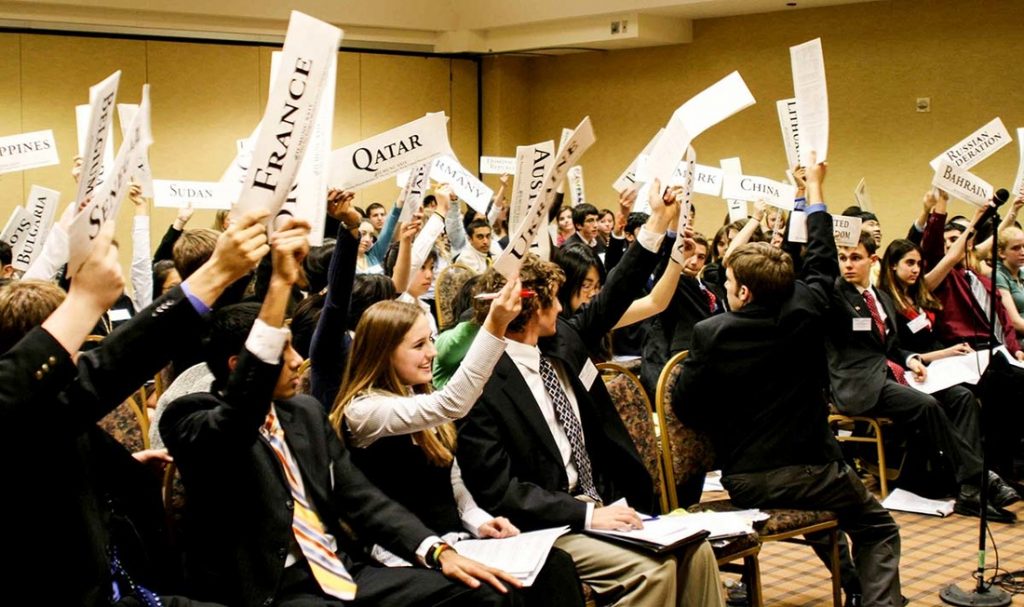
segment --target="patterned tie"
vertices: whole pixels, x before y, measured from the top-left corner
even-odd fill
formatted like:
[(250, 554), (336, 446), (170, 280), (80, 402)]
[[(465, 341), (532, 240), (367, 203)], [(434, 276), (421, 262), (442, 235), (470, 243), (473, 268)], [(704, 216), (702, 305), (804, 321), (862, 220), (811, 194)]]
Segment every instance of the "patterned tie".
[(264, 434), (278, 458), (288, 480), (294, 503), (292, 529), (296, 540), (309, 565), (314, 577), (325, 593), (342, 600), (354, 600), (357, 586), (337, 555), (335, 538), (327, 532), (318, 516), (307, 500), (301, 475), (286, 443), (283, 430), (275, 415), (275, 410), (271, 408), (263, 428)]
[[(862, 294), (865, 300), (875, 326), (881, 338), (884, 348), (886, 331), (885, 325), (878, 310), (875, 299), (870, 290), (866, 289)], [(902, 385), (908, 385), (905, 375), (904, 369), (896, 363), (886, 358), (886, 362), (896, 381)]]
[(591, 463), (584, 444), (582, 427), (579, 419), (573, 410), (550, 362), (546, 357), (540, 357), (540, 371), (545, 388), (555, 407), (556, 416), (570, 443), (572, 458), (578, 473), (577, 492), (600, 503), (601, 499), (594, 485)]

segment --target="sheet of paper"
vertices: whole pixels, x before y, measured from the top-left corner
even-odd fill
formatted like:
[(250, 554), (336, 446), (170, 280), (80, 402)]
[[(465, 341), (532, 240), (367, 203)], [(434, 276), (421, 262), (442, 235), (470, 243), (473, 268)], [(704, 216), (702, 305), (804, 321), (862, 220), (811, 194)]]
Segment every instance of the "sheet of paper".
[(489, 566), (501, 569), (515, 576), (527, 586), (531, 585), (557, 539), (570, 532), (568, 527), (561, 527), (522, 533), (517, 536), (499, 539), (471, 539), (459, 541), (455, 546), (460, 554)]
[(990, 156), (1003, 147), (1009, 144), (1012, 140), (1001, 119), (997, 117), (948, 149), (930, 162), (932, 169), (938, 171), (940, 162), (944, 159), (952, 166), (966, 171)]
[(456, 195), (471, 207), (478, 212), (486, 214), (488, 206), (494, 195), (493, 190), (464, 168), (458, 162), (453, 156), (443, 155), (434, 159), (430, 169), (430, 178), (436, 182), (449, 184)]
[(724, 491), (725, 489), (721, 482), (722, 474), (721, 470), (716, 470), (706, 473), (706, 474), (703, 486), (703, 492)]
[(569, 170), (567, 179), (569, 192), (571, 201), (571, 206), (574, 207), (586, 202), (583, 170), (582, 166), (576, 165)]
[[(143, 196), (147, 198), (153, 198), (152, 172), (150, 167), (148, 154), (134, 160), (136, 167), (132, 177), (141, 187)], [(125, 137), (127, 129), (134, 119), (135, 114), (138, 112), (138, 104), (117, 104), (117, 108), (121, 130), (122, 139)]]
[(507, 157), (481, 156), (479, 165), (481, 174), (506, 174), (511, 175), (515, 173), (516, 163), (515, 157)]
[(522, 223), (510, 236), (508, 245), (493, 264), (494, 269), (509, 279), (516, 274), (532, 244), (548, 222), (548, 214), (555, 197), (555, 190), (564, 179), (569, 169), (576, 164), (585, 152), (596, 140), (589, 116), (583, 119), (560, 151), (543, 179), (542, 192), (530, 206)]
[(568, 140), (573, 136), (574, 130), (562, 127), (561, 131), (558, 149), (559, 153), (565, 145)]
[(59, 163), (56, 144), (52, 130), (44, 130), (0, 137), (0, 174), (54, 165)]
[(76, 114), (79, 136), (79, 154), (83, 160), (81, 175), (75, 197), (75, 201), (81, 202), (86, 196), (91, 194), (96, 187), (105, 181), (112, 163), (112, 151), (111, 130), (120, 75), (121, 71), (117, 71), (99, 83), (90, 87), (89, 96), (90, 101), (86, 113), (76, 107)]
[(731, 222), (749, 219), (749, 206), (747, 201), (731, 199), (727, 199), (727, 204), (730, 223)]
[(953, 513), (955, 500), (935, 500), (922, 497), (904, 489), (896, 488), (883, 500), (882, 504), (886, 509), (944, 517)]
[(777, 108), (782, 136), (787, 159), (787, 168), (789, 169), (800, 164), (799, 130), (798, 123), (797, 100), (794, 98), (776, 101)]
[(1024, 195), (1024, 128), (1017, 128), (1017, 135), (1020, 151), (1020, 158), (1019, 165), (1013, 188), (1011, 195), (1011, 199), (1020, 196)]
[(637, 165), (642, 156), (648, 156), (656, 143), (664, 132), (664, 128), (661, 128), (645, 146), (637, 156), (616, 180), (612, 186), (615, 191), (620, 193), (627, 188), (636, 184), (636, 177)]
[(228, 209), (232, 208), (232, 202), (225, 192), (225, 186), (220, 182), (210, 182), (179, 180), (154, 180), (154, 206), (164, 208), (181, 208), (190, 205), (195, 209)]
[(443, 113), (431, 113), (423, 117), (351, 145), (336, 150), (332, 153), (330, 178), (332, 187), (347, 190), (356, 190), (389, 178), (400, 172), (444, 154), (450, 154), (451, 149), (448, 138), (447, 119)]
[(854, 195), (858, 205), (863, 211), (872, 211), (872, 203), (866, 182), (866, 178), (862, 178), (858, 183), (854, 190)]
[(41, 251), (52, 226), (60, 197), (60, 192), (33, 184), (23, 210), (29, 222), (26, 233), (18, 241), (16, 246), (12, 246), (12, 264), (15, 269), (22, 272), (26, 271), (37, 257)]
[(637, 164), (636, 180), (640, 183), (651, 184), (658, 180), (662, 189), (668, 187), (671, 178), (676, 167), (692, 141), (692, 137), (687, 131), (683, 120), (678, 113), (672, 116), (649, 155), (641, 157)]
[(238, 214), (243, 214), (253, 209), (268, 209), (273, 223), (291, 193), (313, 135), (314, 128), (319, 112), (318, 108), (329, 79), (330, 68), (336, 57), (343, 31), (338, 28), (297, 11), (292, 11), (280, 61), (281, 67), (273, 82), (261, 122), (261, 127), (252, 150), (252, 159), (235, 206)]
[[(509, 212), (509, 233), (515, 233), (522, 224), (530, 208), (539, 198), (543, 191), (544, 179), (554, 162), (555, 158), (554, 142), (550, 140), (526, 146), (517, 146), (516, 167), (514, 174), (514, 185)], [(530, 245), (530, 250), (546, 259), (550, 257), (550, 239), (539, 230)]]
[(942, 158), (933, 177), (932, 185), (945, 191), (954, 197), (977, 206), (985, 206), (993, 197), (993, 186), (975, 175), (952, 165), (946, 159)]
[(837, 246), (856, 247), (859, 241), (861, 232), (862, 219), (855, 217), (851, 217), (840, 215), (832, 215), (835, 241)]
[(399, 222), (407, 222), (412, 220), (415, 214), (420, 210), (424, 196), (430, 185), (429, 178), (432, 160), (428, 160), (408, 171), (406, 182), (402, 189), (403, 205), (399, 218)]
[(695, 178), (693, 188), (693, 192), (712, 196), (719, 197), (722, 189), (724, 178), (724, 173), (720, 168), (705, 165), (697, 164)]
[[(972, 385), (976, 385), (980, 380), (979, 365), (980, 359), (973, 354), (949, 357), (934, 361), (928, 365), (926, 381), (922, 382), (915, 381), (911, 373), (907, 374), (908, 385), (920, 391), (931, 394), (958, 384), (964, 383)], [(984, 356), (987, 360), (987, 351)]]
[[(742, 200), (728, 199), (723, 192), (722, 197), (726, 199), (729, 215), (729, 222), (749, 219), (749, 209), (747, 201)], [(723, 174), (723, 190), (725, 178), (730, 175), (737, 176), (742, 176), (742, 167), (740, 157), (732, 157), (730, 158), (720, 159), (720, 164)]]
[(795, 96), (797, 101), (798, 123), (801, 165), (805, 166), (809, 165), (808, 155), (811, 150), (815, 151), (819, 163), (827, 160), (829, 133), (829, 116), (827, 87), (821, 39), (818, 38), (790, 48), (791, 62)]
[(762, 177), (742, 175), (738, 176), (726, 174), (724, 179), (723, 192), (723, 198), (750, 201), (763, 200), (770, 205), (786, 210), (793, 210), (796, 190), (794, 186)]
[(723, 121), (738, 112), (754, 104), (755, 100), (738, 71), (734, 71), (689, 100), (676, 110), (674, 115), (681, 119), (685, 131), (691, 139), (695, 139), (709, 128)]
[(248, 138), (236, 140), (236, 155), (219, 180), (224, 186), (225, 195), (234, 203), (239, 199), (245, 178), (251, 164), (253, 148), (262, 124), (257, 124)]

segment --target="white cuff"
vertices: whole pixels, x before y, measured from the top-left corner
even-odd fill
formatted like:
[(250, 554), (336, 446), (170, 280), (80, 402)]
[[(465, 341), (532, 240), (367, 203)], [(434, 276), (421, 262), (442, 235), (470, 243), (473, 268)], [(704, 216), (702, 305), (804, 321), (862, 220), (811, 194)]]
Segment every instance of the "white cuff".
[(257, 318), (245, 343), (245, 348), (263, 362), (267, 364), (275, 365), (279, 363), (290, 333), (290, 329), (272, 327)]
[(592, 521), (595, 505), (593, 502), (586, 503), (587, 511), (585, 516), (585, 520), (584, 529), (588, 530), (592, 528)]
[(424, 539), (420, 544), (416, 550), (416, 555), (424, 566), (426, 566), (426, 557), (430, 547), (437, 543), (442, 541), (442, 538), (436, 535), (431, 535)]
[(646, 226), (642, 226), (638, 234), (637, 239), (641, 246), (651, 252), (657, 253), (659, 251), (665, 235), (664, 233), (656, 233), (649, 230)]

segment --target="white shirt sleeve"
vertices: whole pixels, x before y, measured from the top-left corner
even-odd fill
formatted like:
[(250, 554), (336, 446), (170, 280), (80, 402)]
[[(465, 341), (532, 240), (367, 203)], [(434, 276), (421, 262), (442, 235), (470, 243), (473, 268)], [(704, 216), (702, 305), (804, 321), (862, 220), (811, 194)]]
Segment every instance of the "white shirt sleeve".
[(279, 363), (290, 333), (290, 329), (271, 327), (261, 320), (257, 318), (245, 343), (245, 348), (264, 363), (273, 365)]
[(443, 233), (445, 225), (444, 221), (438, 213), (432, 213), (430, 217), (414, 241), (411, 256), (411, 269), (413, 274), (421, 268), (439, 236)]
[(23, 280), (36, 280), (51, 281), (62, 265), (68, 261), (69, 255), (68, 233), (58, 224), (54, 224), (44, 243), (42, 251), (22, 277)]
[(495, 518), (487, 512), (478, 506), (464, 482), (461, 476), (461, 471), (456, 458), (453, 462), (451, 473), (451, 481), (454, 495), (463, 525), (474, 537), (480, 538), (479, 527)]
[(666, 234), (662, 233), (658, 233), (648, 230), (646, 226), (642, 226), (637, 236), (637, 240), (640, 244), (643, 247), (649, 251), (657, 253), (660, 249), (663, 240)]
[(150, 252), (150, 216), (134, 216), (132, 239), (132, 260), (130, 270), (130, 276), (132, 287), (132, 300), (136, 311), (140, 311), (151, 303), (153, 298), (153, 283), (152, 260)]

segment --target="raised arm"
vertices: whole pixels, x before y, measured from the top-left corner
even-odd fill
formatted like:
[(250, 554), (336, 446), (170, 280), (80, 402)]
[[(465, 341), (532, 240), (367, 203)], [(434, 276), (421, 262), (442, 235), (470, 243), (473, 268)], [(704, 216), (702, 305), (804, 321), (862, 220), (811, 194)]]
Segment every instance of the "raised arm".
[(816, 163), (816, 154), (812, 151), (809, 165), (806, 170), (808, 227), (808, 235), (807, 252), (803, 262), (803, 281), (813, 287), (818, 287), (817, 291), (823, 298), (825, 292), (831, 290), (839, 274), (838, 255), (835, 243), (832, 218), (828, 213), (824, 202), (823, 185), (826, 173), (827, 165), (823, 163)]
[(753, 234), (759, 230), (765, 215), (767, 205), (763, 200), (759, 200), (754, 203), (755, 212), (748, 220), (744, 226), (730, 242), (722, 259), (728, 259), (729, 255), (739, 247), (748, 243)]
[[(614, 327), (616, 329), (636, 323), (662, 312), (668, 307), (676, 290), (682, 271), (682, 265), (670, 257), (662, 274), (649, 294), (633, 302)], [(683, 249), (684, 263), (696, 253), (696, 245), (692, 238), (692, 231), (688, 226), (686, 234), (678, 234), (676, 239), (682, 239), (684, 243)]]
[(132, 237), (132, 258), (130, 270), (130, 275), (132, 287), (132, 300), (135, 310), (140, 310), (152, 303), (153, 293), (153, 281), (152, 260), (150, 254), (150, 228), (149, 201), (142, 197), (142, 191), (140, 185), (132, 184), (129, 189), (128, 195), (135, 208)]
[(399, 218), (401, 214), (403, 200), (400, 197), (393, 206), (389, 214), (378, 238), (374, 244), (367, 252), (367, 258), (370, 265), (383, 264), (386, 253), (393, 239)]
[[(973, 237), (976, 224), (984, 213), (985, 208), (979, 208), (967, 229), (959, 235), (955, 242), (936, 264), (930, 266), (924, 278), (924, 284), (927, 289), (934, 290), (943, 282), (953, 268), (964, 259), (970, 242)], [(930, 236), (929, 232), (930, 226), (926, 230), (926, 234)]]
[(927, 219), (920, 243), (924, 268), (927, 270), (935, 267), (941, 261), (945, 254), (944, 233), (947, 210), (948, 196), (939, 189), (939, 196), (935, 197), (931, 191), (925, 194), (925, 198), (932, 196), (935, 200)]
[(186, 206), (178, 209), (177, 216), (164, 235), (161, 241), (153, 255), (153, 262), (173, 259), (173, 247), (182, 234), (188, 222), (191, 218), (193, 214), (193, 209), (190, 201)]

